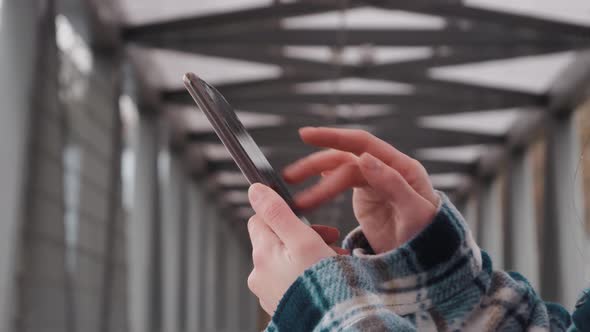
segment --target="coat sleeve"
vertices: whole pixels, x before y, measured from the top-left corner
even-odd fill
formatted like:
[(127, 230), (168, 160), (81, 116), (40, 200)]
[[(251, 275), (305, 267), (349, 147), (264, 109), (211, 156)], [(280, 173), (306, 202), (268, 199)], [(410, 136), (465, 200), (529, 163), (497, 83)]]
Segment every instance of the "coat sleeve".
[(283, 296), (268, 326), (266, 331), (413, 331), (417, 330), (474, 331), (566, 331), (570, 324), (570, 317), (562, 307), (547, 305), (542, 301), (524, 277), (502, 271), (493, 271), (491, 258), (477, 246), (465, 221), (445, 195), (441, 193), (441, 204), (432, 222), (421, 232), (402, 246), (385, 253), (375, 254), (359, 227), (344, 239), (343, 247), (351, 250), (353, 255), (330, 257), (319, 262), (300, 275)]

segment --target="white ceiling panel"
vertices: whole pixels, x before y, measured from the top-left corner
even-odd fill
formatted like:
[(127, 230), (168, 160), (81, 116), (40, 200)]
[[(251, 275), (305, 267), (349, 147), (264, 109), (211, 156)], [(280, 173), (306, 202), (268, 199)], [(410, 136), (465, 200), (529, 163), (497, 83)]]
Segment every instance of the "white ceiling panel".
[(252, 8), (271, 5), (272, 0), (198, 0), (194, 1), (180, 0), (168, 0), (164, 1), (158, 0), (119, 0), (125, 21), (130, 24), (138, 24), (153, 21), (158, 21), (174, 19), (186, 17), (202, 16)]
[(563, 52), (547, 55), (522, 57), (506, 60), (490, 61), (461, 65), (442, 67), (431, 69), (429, 73), (431, 77), (442, 79), (471, 83), (480, 85), (500, 87), (522, 91), (538, 93), (546, 92), (557, 77), (573, 60), (575, 56), (575, 52)]
[(485, 153), (490, 147), (483, 145), (467, 145), (469, 146), (445, 147), (420, 149), (416, 151), (416, 155), (419, 159), (428, 160), (453, 161), (458, 162), (471, 163), (477, 161), (481, 155)]
[(333, 93), (364, 94), (377, 94), (381, 93), (386, 94), (410, 94), (414, 92), (414, 87), (409, 84), (386, 81), (357, 78), (346, 78), (344, 79), (312, 82), (308, 83), (300, 83), (295, 86), (295, 91), (299, 93), (321, 93)]
[[(230, 153), (224, 145), (220, 143), (214, 144), (216, 143), (208, 143), (204, 144), (199, 144), (200, 148), (202, 149), (203, 153), (208, 160), (220, 161), (227, 160), (232, 160)], [(261, 150), (267, 158), (272, 154), (272, 149), (265, 147), (260, 147)]]
[(586, 0), (563, 0), (559, 1), (551, 0), (513, 0), (509, 1), (487, 0), (464, 0), (465, 5), (490, 9), (520, 14), (530, 16), (536, 16), (542, 18), (553, 20), (579, 24), (590, 26), (590, 1)]
[(365, 7), (347, 10), (346, 12), (336, 11), (295, 17), (282, 20), (283, 27), (290, 28), (314, 28), (323, 29), (338, 28), (343, 25), (349, 28), (360, 29), (392, 28), (421, 29), (441, 29), (446, 25), (446, 21), (440, 17), (413, 13), (401, 11), (381, 9), (369, 7)]
[(442, 173), (440, 174), (431, 174), (430, 177), (432, 184), (435, 188), (456, 188), (468, 184), (470, 178), (466, 176), (459, 173)]
[[(190, 106), (171, 106), (168, 111), (172, 113), (182, 113), (183, 122), (186, 130), (189, 130), (195, 132), (212, 132), (213, 128), (204, 113), (199, 110), (196, 105), (194, 107)], [(258, 114), (249, 112), (237, 111), (236, 114), (244, 126), (251, 129), (253, 128), (268, 127), (276, 126), (281, 124), (285, 121), (281, 116), (268, 114)]]
[(521, 116), (526, 112), (520, 109), (509, 109), (507, 110), (492, 110), (480, 112), (474, 112), (453, 114), (432, 116), (423, 117), (418, 120), (419, 125), (423, 127), (430, 128), (444, 129), (477, 133), (499, 135), (506, 134), (515, 122)]
[(245, 191), (232, 190), (227, 192), (222, 196), (224, 196), (224, 200), (230, 203), (237, 204), (247, 203), (249, 202), (248, 193)]
[(219, 172), (215, 177), (215, 179), (219, 184), (231, 186), (232, 185), (247, 185), (249, 184), (247, 180), (244, 175), (240, 172), (239, 171), (233, 172), (229, 172), (225, 171), (223, 172)]
[[(390, 47), (356, 46), (349, 46), (343, 48), (339, 55), (339, 60), (342, 64), (355, 65), (361, 64), (369, 60), (375, 64), (379, 64), (420, 59), (429, 57), (434, 53), (430, 47)], [(334, 62), (335, 56), (332, 48), (323, 46), (287, 46), (283, 49), (285, 55), (296, 58), (330, 63)]]
[(150, 61), (155, 65), (158, 70), (158, 76), (153, 78), (155, 86), (166, 88), (182, 86), (182, 78), (185, 72), (194, 72), (208, 82), (214, 84), (227, 83), (270, 78), (275, 78), (281, 75), (282, 71), (279, 66), (229, 59), (192, 54), (156, 49), (150, 49), (148, 54)]
[(349, 119), (361, 119), (390, 114), (394, 113), (390, 105), (334, 105), (336, 106), (328, 105), (321, 105), (312, 105), (310, 112), (313, 114), (319, 115), (329, 119), (336, 116), (337, 117)]

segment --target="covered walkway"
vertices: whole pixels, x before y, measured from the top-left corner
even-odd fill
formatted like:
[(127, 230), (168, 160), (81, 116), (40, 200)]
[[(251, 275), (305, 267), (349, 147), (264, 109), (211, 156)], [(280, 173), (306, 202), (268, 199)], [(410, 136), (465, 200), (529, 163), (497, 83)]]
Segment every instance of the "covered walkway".
[[(245, 283), (252, 266), (245, 221), (253, 214), (246, 197), (247, 183), (182, 85), (182, 73), (192, 70), (216, 86), (227, 98), (277, 170), (314, 150), (299, 141), (296, 130), (303, 126), (336, 126), (366, 129), (424, 163), (436, 188), (449, 194), (468, 220), (480, 244), (492, 257), (498, 269), (516, 270), (526, 276), (545, 299), (573, 306), (578, 292), (590, 282), (590, 4), (587, 0), (551, 1), (438, 1), (322, 0), (315, 1), (221, 0), (0, 0), (0, 235), (0, 331), (135, 332), (260, 331), (266, 318)], [(312, 222), (336, 226), (344, 233), (355, 227), (349, 193), (308, 215)]]

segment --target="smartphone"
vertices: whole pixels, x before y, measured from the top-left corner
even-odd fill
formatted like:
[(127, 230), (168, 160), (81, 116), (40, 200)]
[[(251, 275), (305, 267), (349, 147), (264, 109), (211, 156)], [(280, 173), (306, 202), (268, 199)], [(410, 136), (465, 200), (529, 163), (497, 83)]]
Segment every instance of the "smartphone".
[(193, 73), (188, 73), (183, 76), (184, 85), (200, 109), (206, 116), (223, 144), (227, 149), (235, 162), (250, 184), (261, 183), (273, 189), (283, 198), (298, 217), (309, 226), (309, 223), (296, 208), (292, 197), (280, 175), (276, 172), (236, 115), (232, 107), (217, 90)]

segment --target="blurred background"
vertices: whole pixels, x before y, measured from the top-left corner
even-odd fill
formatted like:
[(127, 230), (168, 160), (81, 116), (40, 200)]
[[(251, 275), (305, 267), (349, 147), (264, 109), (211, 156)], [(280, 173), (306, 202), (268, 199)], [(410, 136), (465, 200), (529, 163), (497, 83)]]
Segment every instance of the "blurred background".
[[(560, 302), (572, 309), (579, 291), (590, 284), (590, 3), (586, 0), (467, 0), (463, 1), (251, 0), (0, 0), (0, 330), (8, 332), (41, 331), (134, 331), (253, 331), (263, 329), (266, 318), (245, 283), (252, 266), (245, 222), (253, 213), (246, 198), (247, 183), (182, 86), (182, 73), (192, 70), (215, 86), (224, 94), (277, 170), (314, 150), (298, 141), (297, 127), (322, 125), (366, 129), (424, 163), (436, 188), (445, 191), (462, 211), (481, 246), (491, 254), (497, 269), (515, 270), (526, 276), (545, 299)], [(344, 234), (356, 226), (348, 193), (309, 215), (311, 222), (337, 226)], [(311, 183), (291, 188), (297, 192)]]

